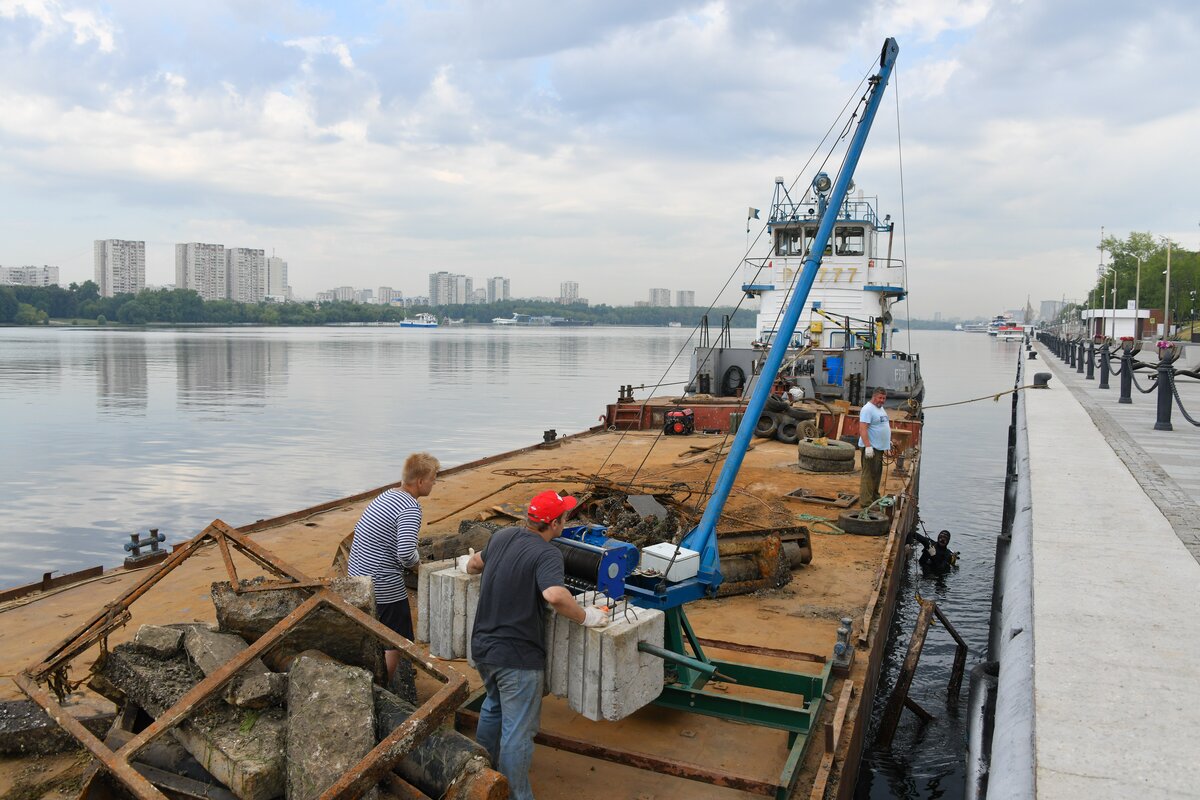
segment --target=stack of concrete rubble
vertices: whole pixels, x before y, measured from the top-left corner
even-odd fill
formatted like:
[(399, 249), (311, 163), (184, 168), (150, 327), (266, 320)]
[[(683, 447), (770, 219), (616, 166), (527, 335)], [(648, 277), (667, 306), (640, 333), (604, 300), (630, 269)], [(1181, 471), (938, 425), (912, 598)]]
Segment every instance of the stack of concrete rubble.
[[(312, 800), (323, 793), (415, 711), (415, 706), (377, 685), (386, 674), (381, 643), (346, 616), (326, 607), (304, 618), (265, 659), (253, 659), (225, 687), (218, 697), (205, 702), (160, 740), (175, 741), (202, 767), (201, 782), (220, 782), (239, 800)], [(104, 657), (91, 686), (127, 709), (117, 719), (128, 727), (136, 715), (127, 712), (133, 706), (156, 718), (205, 677), (224, 665), (308, 598), (309, 593), (299, 589), (235, 592), (227, 582), (212, 587), (218, 627), (195, 624), (142, 626), (130, 642), (116, 646)], [(506, 798), (505, 780), (487, 767), (486, 754), (476, 743), (445, 726), (417, 744), (394, 772), (428, 796), (440, 798)], [(369, 578), (336, 579), (330, 587), (361, 611), (374, 614), (374, 598)], [(114, 743), (119, 746), (123, 736), (115, 731)]]
[[(546, 609), (544, 637), (547, 653), (546, 672), (549, 692), (568, 701), (569, 707), (591, 720), (620, 720), (648, 704), (662, 693), (665, 669), (663, 659), (640, 651), (637, 644), (644, 641), (663, 647), (665, 632), (665, 616), (660, 610), (639, 608), (591, 591), (576, 598), (582, 604), (607, 608), (612, 621), (604, 628), (586, 628)], [(465, 659), (474, 667), (469, 642), (479, 600), (480, 575), (469, 575), (455, 567), (454, 559), (421, 565), (418, 576), (418, 641), (428, 642), (432, 656), (445, 659)]]

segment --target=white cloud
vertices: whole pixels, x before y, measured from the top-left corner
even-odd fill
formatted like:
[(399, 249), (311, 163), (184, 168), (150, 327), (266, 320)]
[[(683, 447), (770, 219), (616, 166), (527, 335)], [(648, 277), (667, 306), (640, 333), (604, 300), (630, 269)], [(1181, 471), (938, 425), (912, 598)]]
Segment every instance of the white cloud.
[(0, 88), (7, 100), (0, 127), (0, 207), (14, 212), (4, 226), (0, 262), (61, 263), (68, 281), (90, 275), (90, 240), (115, 235), (152, 241), (151, 281), (171, 280), (170, 242), (200, 239), (274, 248), (290, 261), (293, 282), (305, 293), (347, 282), (423, 293), (430, 264), (473, 274), (510, 274), (517, 294), (545, 294), (562, 279), (574, 279), (594, 302), (639, 300), (651, 280), (713, 292), (735, 266), (745, 244), (744, 208), (767, 206), (774, 174), (794, 175), (890, 34), (900, 37), (900, 64), (856, 181), (896, 218), (901, 216), (894, 100), (900, 100), (914, 313), (982, 313), (1023, 303), (1025, 287), (1054, 297), (1085, 291), (1098, 228), (1194, 232), (1192, 193), (1200, 168), (1187, 157), (1200, 112), (1189, 83), (1191, 55), (1200, 41), (1194, 8), (1169, 2), (1144, 11), (1108, 2), (1092, 10), (1012, 2), (813, 4), (758, 2), (402, 3), (369, 9), (298, 7), (285, 1), (161, 4), (123, 0), (108, 4), (0, 0)]

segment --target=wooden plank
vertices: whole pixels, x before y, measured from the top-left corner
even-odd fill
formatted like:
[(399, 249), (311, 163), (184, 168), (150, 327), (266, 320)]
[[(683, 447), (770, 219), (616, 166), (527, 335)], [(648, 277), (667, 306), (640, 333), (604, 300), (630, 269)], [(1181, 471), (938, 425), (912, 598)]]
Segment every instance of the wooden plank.
[(921, 601), (921, 607), (906, 655), (893, 690), (881, 719), (877, 741), (883, 748), (890, 746), (900, 719), (911, 683), (916, 670), (933, 613), (933, 602)]
[(841, 740), (841, 733), (845, 723), (850, 701), (855, 689), (852, 681), (846, 680), (843, 684), (834, 716), (832, 722), (832, 743), (826, 740), (826, 751), (823, 755), (814, 780), (810, 800), (823, 800), (835, 758), (837, 748)]

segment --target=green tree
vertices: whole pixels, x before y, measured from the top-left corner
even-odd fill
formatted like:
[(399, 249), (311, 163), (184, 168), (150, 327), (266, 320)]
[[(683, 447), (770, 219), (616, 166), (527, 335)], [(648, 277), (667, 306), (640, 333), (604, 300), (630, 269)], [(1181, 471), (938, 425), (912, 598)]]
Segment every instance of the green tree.
[(13, 291), (7, 287), (0, 287), (0, 323), (10, 323), (14, 321), (18, 311), (18, 302)]
[(98, 325), (103, 326), (107, 325), (107, 319), (104, 314), (100, 314), (96, 317), (96, 321)]
[(150, 316), (145, 305), (137, 300), (133, 300), (122, 305), (118, 314), (118, 319), (123, 323), (133, 325), (144, 325), (150, 320)]
[(19, 325), (32, 325), (39, 323), (39, 310), (31, 304), (25, 303), (19, 303), (17, 312), (13, 322)]

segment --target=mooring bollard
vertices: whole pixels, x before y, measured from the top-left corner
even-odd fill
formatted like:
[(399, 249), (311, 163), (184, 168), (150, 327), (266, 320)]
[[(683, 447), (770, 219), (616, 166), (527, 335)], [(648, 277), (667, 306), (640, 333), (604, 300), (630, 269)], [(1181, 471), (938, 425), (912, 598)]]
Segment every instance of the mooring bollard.
[(1093, 339), (1088, 342), (1086, 365), (1086, 373), (1085, 378), (1088, 380), (1094, 380), (1095, 340)]
[[(150, 528), (147, 538), (140, 538), (138, 533), (130, 534), (130, 542), (123, 545), (124, 550), (133, 554), (125, 559), (124, 564), (127, 568), (146, 565), (166, 558), (169, 552), (159, 548), (159, 542), (165, 542), (166, 537), (156, 528)], [(143, 553), (142, 548), (148, 548), (148, 552)]]
[(1084, 353), (1085, 345), (1083, 339), (1078, 340), (1076, 373), (1084, 373)]
[(1069, 359), (1068, 363), (1071, 368), (1074, 368), (1076, 365), (1076, 348), (1073, 342), (1068, 343)]
[(1101, 361), (1100, 366), (1100, 379), (1098, 388), (1103, 389), (1110, 389), (1109, 379), (1111, 372), (1109, 344), (1106, 339), (1101, 348), (1100, 357)]
[(1169, 431), (1173, 430), (1171, 419), (1173, 394), (1172, 392), (1174, 364), (1173, 348), (1169, 344), (1166, 348), (1160, 347), (1160, 360), (1158, 366), (1157, 416), (1154, 429), (1158, 430)]

